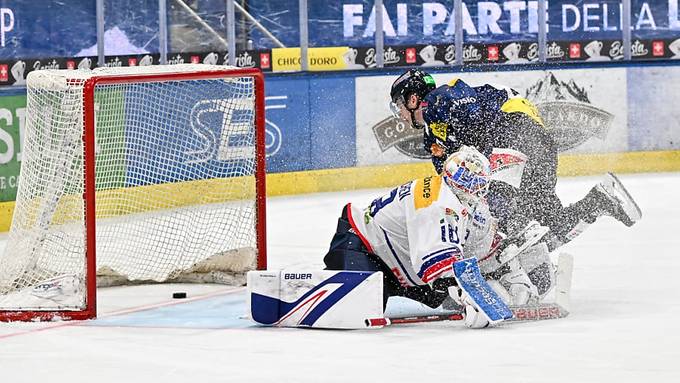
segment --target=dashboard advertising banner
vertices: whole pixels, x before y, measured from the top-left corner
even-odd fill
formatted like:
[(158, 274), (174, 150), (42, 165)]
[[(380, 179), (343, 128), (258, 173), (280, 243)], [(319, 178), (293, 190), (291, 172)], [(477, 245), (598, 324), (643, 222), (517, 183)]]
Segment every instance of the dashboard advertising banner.
[(653, 67), (632, 67), (627, 70), (629, 89), (628, 93), (629, 113), (629, 150), (636, 151), (671, 150), (680, 148), (680, 108), (676, 107), (680, 104), (680, 66), (655, 66)]
[[(628, 150), (627, 105), (627, 82), (626, 69), (607, 68), (586, 70), (522, 71), (481, 72), (460, 74), (433, 74), (437, 85), (445, 84), (458, 77), (472, 86), (478, 86), (486, 83), (497, 84), (513, 88), (536, 105), (545, 123), (558, 144), (560, 152), (573, 153), (598, 153), (621, 152)], [(417, 161), (430, 158), (423, 148), (423, 132), (406, 126), (391, 115), (388, 107), (390, 86), (397, 76), (378, 76), (374, 77), (357, 77), (356, 82), (357, 165), (374, 165)]]
[[(383, 57), (385, 66), (447, 66), (456, 63), (454, 40), (457, 28), (453, 1), (384, 0), (382, 9), (376, 11), (373, 0), (341, 0), (336, 2), (308, 2), (309, 68), (316, 71), (373, 68), (376, 62), (375, 31), (376, 14), (383, 17), (384, 47)], [(97, 17), (95, 3), (72, 0), (45, 3), (26, 0), (0, 0), (0, 85), (23, 85), (25, 77), (31, 70), (93, 67), (97, 65)], [(462, 4), (463, 64), (519, 64), (535, 62), (539, 59), (539, 2), (535, 0), (464, 0)], [(551, 0), (546, 2), (547, 37), (545, 55), (548, 62), (616, 61), (624, 58), (622, 1), (618, 0)], [(298, 71), (300, 56), (294, 48), (300, 46), (299, 0), (249, 0), (235, 13), (236, 35), (235, 65), (242, 67), (257, 67), (267, 71)], [(167, 2), (168, 63), (201, 62), (222, 64), (228, 62), (224, 0), (177, 1)], [(157, 0), (104, 0), (105, 66), (125, 66), (159, 64), (160, 60), (159, 9)], [(631, 0), (631, 57), (636, 60), (680, 59), (680, 0)], [(274, 36), (288, 48), (280, 48), (270, 36)], [(256, 28), (250, 16), (262, 26)]]
[(355, 165), (355, 103), (354, 76), (348, 75), (337, 78), (300, 77), (296, 78), (274, 77), (269, 79), (266, 85), (266, 132), (267, 168), (268, 172), (285, 172), (331, 168), (350, 167)]
[[(308, 48), (308, 70), (313, 71), (327, 71), (349, 69), (356, 69), (354, 68), (348, 68), (347, 59), (350, 47), (323, 47), (321, 48)], [(274, 48), (272, 51), (272, 71), (301, 71), (301, 52), (300, 48)]]
[[(371, 67), (371, 48), (375, 42), (375, 15), (382, 13), (385, 38), (385, 66), (409, 64), (448, 65), (454, 62), (455, 18), (453, 1), (384, 0), (382, 10), (376, 11), (373, 0), (344, 0), (322, 6), (311, 5), (309, 11), (309, 25), (310, 46), (350, 46), (358, 50), (356, 62), (367, 67)], [(464, 0), (462, 4), (462, 28), (464, 32), (464, 62), (469, 63), (519, 63), (538, 60), (538, 1), (502, 0), (489, 1)], [(622, 24), (622, 4), (620, 0), (549, 0), (547, 4), (547, 57), (549, 61), (609, 61), (623, 59)], [(646, 59), (677, 58), (680, 45), (680, 17), (677, 0), (642, 1), (631, 0), (632, 52), (633, 59)], [(293, 46), (299, 45), (297, 0), (255, 0), (250, 2), (252, 12), (265, 20), (264, 24), (274, 31), (279, 30), (285, 44)], [(267, 44), (266, 38), (254, 31), (255, 44)]]
[[(355, 114), (354, 88), (354, 77), (348, 76), (344, 78), (325, 79), (321, 78), (274, 78), (267, 81), (265, 100), (265, 141), (267, 160), (267, 172), (272, 173), (355, 166)], [(26, 113), (26, 94), (12, 96), (0, 96), (0, 201), (14, 201), (22, 158), (22, 146)], [(191, 168), (197, 163), (209, 163), (217, 169), (225, 162), (219, 159), (219, 147), (227, 142), (218, 140), (210, 151), (215, 153), (213, 157), (195, 158), (187, 154), (170, 160), (166, 153), (168, 146), (173, 147), (172, 143), (164, 142), (144, 143), (150, 150), (142, 159), (162, 159), (171, 173), (194, 173), (178, 171)], [(182, 107), (191, 109), (210, 111), (214, 102), (221, 102), (217, 96), (205, 93), (186, 99)], [(146, 184), (158, 182), (147, 178), (142, 172), (144, 167), (135, 158), (120, 172), (129, 174), (128, 179), (139, 184)], [(195, 135), (204, 129), (200, 120), (182, 121), (191, 128), (176, 133), (176, 141), (196, 141)], [(121, 125), (102, 122), (97, 127), (111, 136), (122, 136), (109, 133)], [(132, 133), (129, 134), (127, 146), (139, 146), (135, 139), (142, 136)], [(132, 102), (138, 95), (130, 94), (129, 101), (137, 104), (152, 103), (153, 100), (140, 99)], [(151, 119), (155, 121), (164, 121), (154, 114), (130, 117)], [(202, 114), (210, 118), (222, 119), (222, 115), (213, 112)], [(119, 98), (123, 96), (110, 92), (100, 97)], [(160, 128), (171, 129), (172, 125), (154, 123)], [(109, 155), (105, 147), (100, 155)], [(214, 132), (214, 136), (221, 137), (220, 132)]]

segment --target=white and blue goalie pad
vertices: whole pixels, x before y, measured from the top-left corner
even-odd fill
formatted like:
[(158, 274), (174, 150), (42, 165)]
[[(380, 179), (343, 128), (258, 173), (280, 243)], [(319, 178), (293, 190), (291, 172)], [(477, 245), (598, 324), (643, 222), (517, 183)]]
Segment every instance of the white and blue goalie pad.
[(507, 305), (487, 282), (481, 274), (476, 258), (469, 258), (454, 263), (453, 267), (455, 278), (460, 288), (466, 292), (488, 319), (491, 324), (496, 323), (513, 318), (512, 312)]
[(258, 324), (276, 326), (351, 329), (365, 328), (365, 319), (383, 317), (383, 277), (381, 272), (332, 271), (328, 270), (300, 271), (281, 270), (277, 271), (250, 271), (247, 276), (248, 304), (250, 318)]

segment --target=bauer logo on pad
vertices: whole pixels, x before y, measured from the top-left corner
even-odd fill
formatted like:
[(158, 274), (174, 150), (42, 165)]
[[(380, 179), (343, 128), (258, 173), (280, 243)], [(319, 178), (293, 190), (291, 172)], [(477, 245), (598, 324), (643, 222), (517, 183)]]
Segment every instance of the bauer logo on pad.
[(319, 270), (315, 271), (285, 271), (252, 271), (248, 273), (248, 305), (252, 319), (259, 324), (287, 327), (352, 328), (364, 328), (366, 319), (382, 317), (382, 273)]

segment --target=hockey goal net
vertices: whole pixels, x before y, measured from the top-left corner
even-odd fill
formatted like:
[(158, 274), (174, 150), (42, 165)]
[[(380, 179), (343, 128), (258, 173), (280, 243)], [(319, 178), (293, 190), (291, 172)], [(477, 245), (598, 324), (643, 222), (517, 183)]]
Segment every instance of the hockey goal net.
[(96, 283), (125, 283), (181, 281), (243, 283), (245, 271), (266, 268), (265, 229), (265, 168), (263, 76), (259, 70), (193, 64), (183, 65), (96, 69), (91, 71), (53, 70), (31, 72), (27, 80), (27, 113), (23, 158), (14, 215), (5, 251), (0, 256), (0, 320), (81, 319), (96, 317)]

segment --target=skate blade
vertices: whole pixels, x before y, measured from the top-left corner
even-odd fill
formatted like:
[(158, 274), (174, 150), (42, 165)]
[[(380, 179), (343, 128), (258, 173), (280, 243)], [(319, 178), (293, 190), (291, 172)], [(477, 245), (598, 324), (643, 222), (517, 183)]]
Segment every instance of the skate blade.
[(633, 223), (638, 222), (641, 218), (642, 214), (641, 210), (635, 201), (617, 177), (612, 173), (607, 173), (602, 184), (606, 192), (621, 202), (621, 207), (623, 208), (624, 212)]

